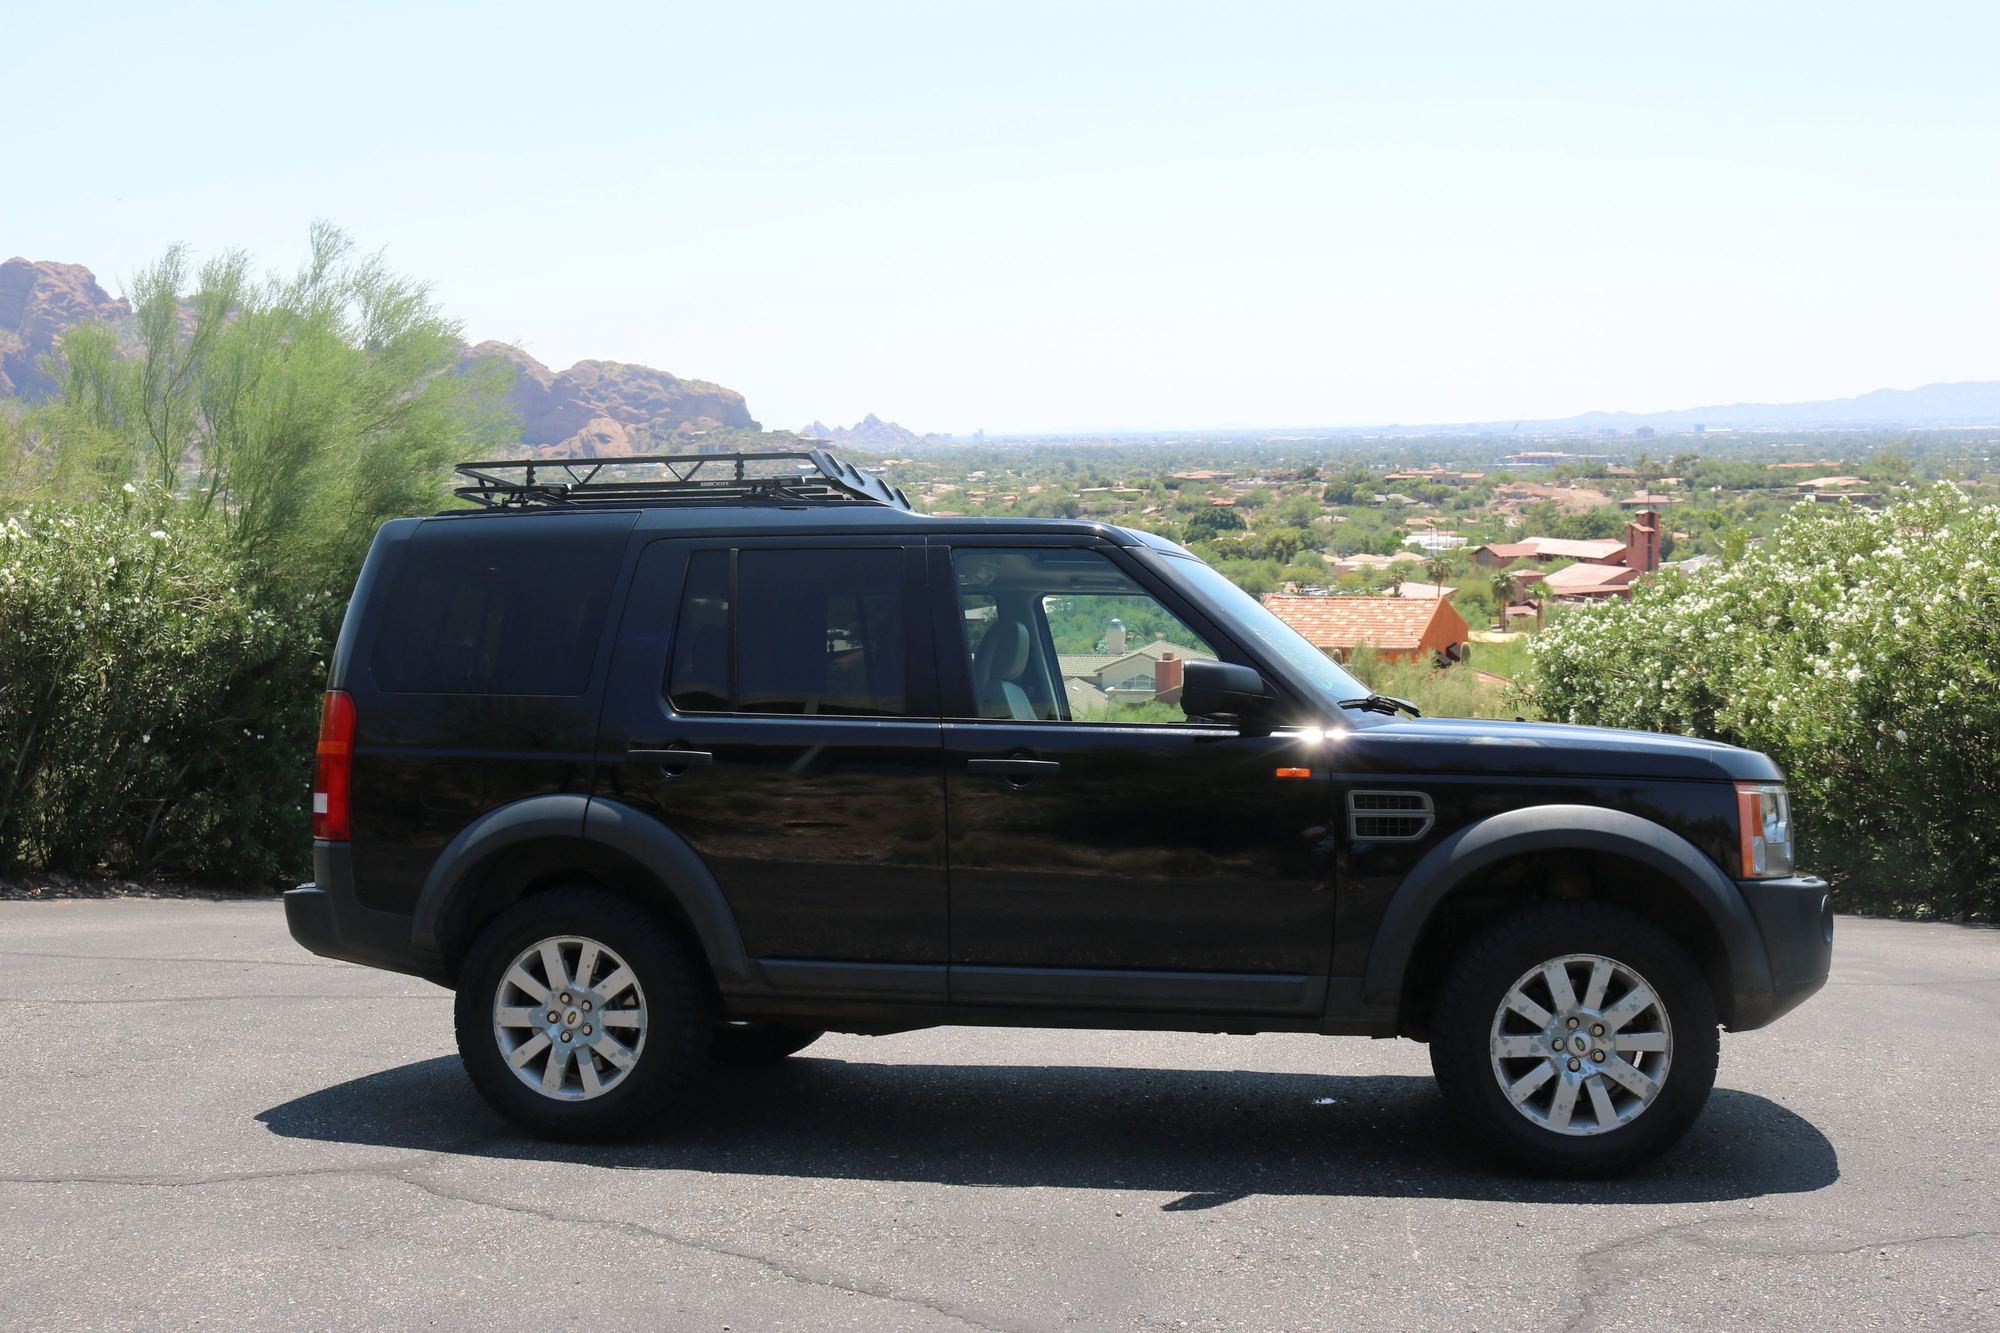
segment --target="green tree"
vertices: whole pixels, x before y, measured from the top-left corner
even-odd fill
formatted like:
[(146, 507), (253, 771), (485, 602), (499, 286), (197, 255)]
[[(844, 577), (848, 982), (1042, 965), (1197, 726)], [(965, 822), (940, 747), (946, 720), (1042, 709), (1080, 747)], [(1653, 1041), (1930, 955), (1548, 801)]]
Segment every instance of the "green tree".
[(346, 588), (376, 527), (386, 517), (438, 508), (446, 500), (449, 463), (482, 454), (509, 433), (498, 370), (457, 375), (461, 330), (437, 310), (423, 285), (389, 271), (378, 256), (358, 256), (343, 232), (323, 222), (312, 228), (309, 259), (296, 275), (254, 280), (246, 256), (232, 251), (192, 272), (185, 247), (173, 247), (133, 283), (136, 355), (121, 355), (110, 329), (76, 329), (66, 339), (57, 366), (58, 395), (33, 421), (57, 492), (105, 494), (128, 478), (155, 483), (204, 515), (213, 513), (259, 575), (277, 584)]
[(1204, 505), (1190, 515), (1185, 524), (1185, 530), (1188, 541), (1199, 541), (1209, 539), (1221, 533), (1245, 530), (1247, 526), (1242, 518), (1232, 507)]
[(174, 248), (135, 281), (130, 335), (91, 325), (70, 330), (47, 367), (57, 389), (48, 403), (0, 418), (0, 509), (7, 510), (0, 558), (0, 862), (279, 881), (304, 869), (312, 738), (326, 655), (364, 551), (382, 520), (441, 507), (453, 458), (485, 456), (511, 431), (494, 376), (458, 373), (459, 328), (440, 314), (422, 286), (355, 252), (335, 228), (315, 226), (308, 263), (294, 276), (254, 280), (244, 257), (231, 252), (192, 272), (185, 249)]

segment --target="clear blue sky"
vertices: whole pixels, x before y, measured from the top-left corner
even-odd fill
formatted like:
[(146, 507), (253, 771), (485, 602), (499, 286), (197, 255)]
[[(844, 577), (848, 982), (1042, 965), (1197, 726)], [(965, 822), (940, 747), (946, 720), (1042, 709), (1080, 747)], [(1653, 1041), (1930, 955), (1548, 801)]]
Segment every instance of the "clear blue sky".
[(326, 216), (433, 288), (470, 337), (510, 339), (557, 368), (585, 356), (643, 362), (739, 388), (767, 426), (883, 414), (923, 431), (1266, 426), (1453, 420), (1824, 397), (2000, 373), (2000, 11), (1988, 4), (964, 5), (294, 5), (16, 4), (3, 18), (10, 146), (0, 176), (0, 253), (84, 262), (114, 289), (174, 239), (291, 268), (313, 217)]

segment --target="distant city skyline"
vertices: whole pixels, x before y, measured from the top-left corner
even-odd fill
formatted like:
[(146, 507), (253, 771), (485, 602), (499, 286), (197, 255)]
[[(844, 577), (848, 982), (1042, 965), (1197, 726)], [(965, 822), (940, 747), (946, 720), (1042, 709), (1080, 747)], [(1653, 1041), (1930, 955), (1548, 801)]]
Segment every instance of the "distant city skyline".
[(264, 267), (295, 267), (313, 217), (331, 218), (397, 269), (425, 279), (470, 340), (507, 339), (557, 369), (585, 357), (636, 362), (737, 388), (767, 427), (854, 423), (870, 411), (924, 433), (1275, 429), (1530, 419), (1735, 402), (1798, 402), (2000, 376), (1998, 247), (2000, 95), (1986, 69), (2000, 14), (1984, 5), (1687, 5), (1664, 9), (1164, 5), (546, 10), (359, 4), (333, 12), (194, 4), (168, 10), (117, 0), (89, 11), (40, 6), (9, 16), (17, 184), (0, 207), (0, 253), (89, 264), (115, 290), (176, 239), (204, 254), (241, 246)]

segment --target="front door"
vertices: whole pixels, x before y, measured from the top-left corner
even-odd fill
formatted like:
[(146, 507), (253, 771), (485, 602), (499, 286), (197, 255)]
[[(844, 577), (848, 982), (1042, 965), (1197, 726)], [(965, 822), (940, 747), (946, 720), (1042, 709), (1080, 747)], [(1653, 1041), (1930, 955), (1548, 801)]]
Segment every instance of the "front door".
[(956, 541), (931, 555), (938, 652), (945, 671), (945, 746), (951, 888), (951, 991), (954, 1004), (1037, 1004), (1164, 1011), (1309, 1013), (1320, 1007), (1332, 940), (1334, 901), (1327, 787), (1315, 738), (1299, 730), (1252, 736), (1213, 721), (1188, 721), (1177, 704), (1180, 674), (1188, 660), (1205, 657), (1251, 663), (1185, 602), (1109, 545), (993, 545)]
[(639, 562), (621, 629), (600, 732), (600, 794), (651, 813), (691, 846), (719, 882), (749, 951), (775, 986), (832, 993), (871, 992), (943, 999), (947, 942), (943, 777), (921, 548), (882, 538), (655, 542)]

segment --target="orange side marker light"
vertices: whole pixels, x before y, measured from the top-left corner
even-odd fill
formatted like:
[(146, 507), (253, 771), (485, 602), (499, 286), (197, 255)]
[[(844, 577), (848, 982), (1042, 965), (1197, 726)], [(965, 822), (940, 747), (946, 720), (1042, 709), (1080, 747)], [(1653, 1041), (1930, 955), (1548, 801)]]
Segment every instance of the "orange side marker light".
[(1280, 767), (1275, 769), (1275, 777), (1279, 779), (1308, 779), (1311, 775), (1311, 768), (1297, 767)]

